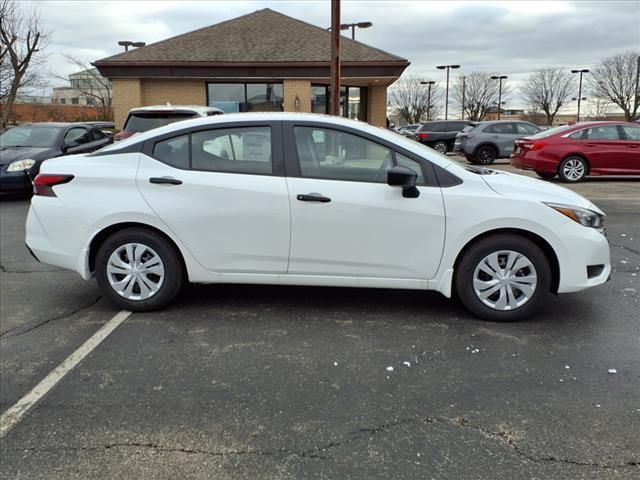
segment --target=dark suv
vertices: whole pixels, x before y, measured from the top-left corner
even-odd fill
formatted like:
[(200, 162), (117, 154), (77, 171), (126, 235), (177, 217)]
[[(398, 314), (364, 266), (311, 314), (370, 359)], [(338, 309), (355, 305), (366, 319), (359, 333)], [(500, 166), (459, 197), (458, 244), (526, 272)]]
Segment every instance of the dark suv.
[(456, 135), (472, 122), (468, 121), (457, 120), (445, 121), (436, 121), (426, 122), (414, 132), (419, 142), (433, 148), (443, 154), (449, 151), (452, 151)]

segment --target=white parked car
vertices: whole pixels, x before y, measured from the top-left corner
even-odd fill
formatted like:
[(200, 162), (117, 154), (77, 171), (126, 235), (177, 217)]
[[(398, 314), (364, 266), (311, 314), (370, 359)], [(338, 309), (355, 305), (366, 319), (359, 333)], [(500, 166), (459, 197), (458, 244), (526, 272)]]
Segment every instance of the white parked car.
[(603, 225), (604, 213), (589, 201), (565, 188), (517, 175), (463, 166), (420, 144), (383, 129), (338, 117), (284, 113), (249, 113), (192, 119), (146, 132), (91, 154), (70, 156), (45, 162), (35, 182), (35, 191), (27, 221), (26, 244), (41, 262), (77, 271), (85, 279), (95, 278), (106, 296), (122, 308), (139, 312), (159, 308), (171, 301), (185, 283), (236, 283), (394, 288), (436, 290), (450, 298), (455, 291), (468, 310), (483, 318), (501, 321), (517, 320), (531, 313), (549, 293), (575, 292), (605, 283), (610, 274), (610, 252)]

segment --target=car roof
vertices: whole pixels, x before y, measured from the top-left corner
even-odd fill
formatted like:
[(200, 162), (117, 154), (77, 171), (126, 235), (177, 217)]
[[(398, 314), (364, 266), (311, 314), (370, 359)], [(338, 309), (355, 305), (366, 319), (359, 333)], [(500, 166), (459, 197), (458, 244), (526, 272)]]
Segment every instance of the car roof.
[(93, 127), (93, 125), (83, 122), (35, 122), (33, 123), (27, 123), (14, 126), (17, 127), (25, 126), (36, 127), (52, 127), (50, 126), (59, 127), (80, 126)]
[(200, 114), (205, 114), (211, 112), (217, 112), (224, 113), (221, 109), (215, 107), (196, 105), (176, 105), (166, 104), (164, 105), (155, 105), (132, 108), (129, 113), (148, 112), (160, 111), (163, 112), (169, 112), (173, 111), (178, 112), (184, 111), (193, 112)]

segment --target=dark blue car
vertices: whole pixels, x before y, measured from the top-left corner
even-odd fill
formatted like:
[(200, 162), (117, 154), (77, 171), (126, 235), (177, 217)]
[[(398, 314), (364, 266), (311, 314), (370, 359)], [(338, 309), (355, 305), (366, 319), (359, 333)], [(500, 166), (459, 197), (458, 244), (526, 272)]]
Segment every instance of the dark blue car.
[(32, 189), (31, 179), (39, 173), (41, 163), (47, 159), (69, 154), (88, 153), (99, 149), (113, 142), (113, 138), (107, 135), (94, 126), (80, 123), (33, 123), (14, 127), (7, 130), (0, 135), (0, 193), (29, 193)]

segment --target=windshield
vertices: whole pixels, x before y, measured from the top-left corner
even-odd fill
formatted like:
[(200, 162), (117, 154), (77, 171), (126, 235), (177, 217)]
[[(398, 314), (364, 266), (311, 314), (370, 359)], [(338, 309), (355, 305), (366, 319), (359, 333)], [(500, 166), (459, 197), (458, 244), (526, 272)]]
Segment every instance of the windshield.
[(20, 126), (9, 129), (0, 136), (0, 147), (31, 147), (50, 148), (56, 146), (61, 127), (55, 126)]
[(146, 112), (142, 113), (134, 113), (130, 114), (125, 125), (123, 130), (129, 132), (138, 133), (143, 132), (178, 121), (194, 117), (198, 114), (183, 112), (155, 112), (149, 113)]
[(556, 134), (570, 129), (574, 127), (575, 126), (566, 125), (565, 126), (561, 126), (542, 131), (534, 135), (527, 137), (531, 139), (536, 139), (545, 138)]

